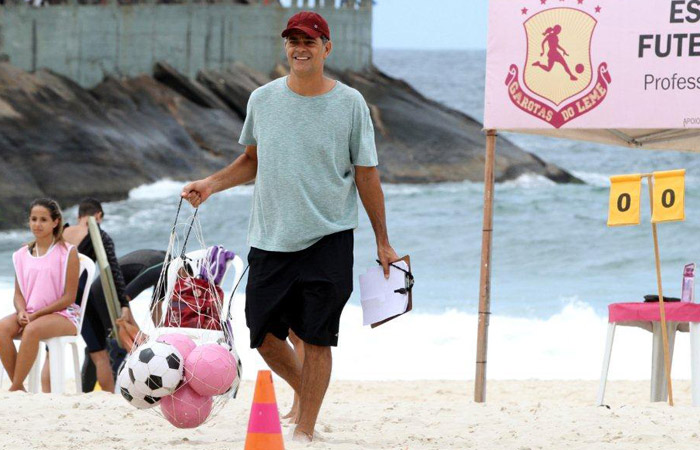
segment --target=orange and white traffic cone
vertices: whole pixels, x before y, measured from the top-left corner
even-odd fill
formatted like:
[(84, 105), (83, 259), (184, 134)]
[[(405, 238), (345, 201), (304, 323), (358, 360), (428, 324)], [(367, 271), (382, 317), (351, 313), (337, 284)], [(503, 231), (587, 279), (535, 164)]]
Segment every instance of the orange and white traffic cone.
[(268, 370), (261, 370), (258, 373), (245, 444), (245, 450), (284, 450), (284, 446), (278, 410), (276, 400), (271, 372)]

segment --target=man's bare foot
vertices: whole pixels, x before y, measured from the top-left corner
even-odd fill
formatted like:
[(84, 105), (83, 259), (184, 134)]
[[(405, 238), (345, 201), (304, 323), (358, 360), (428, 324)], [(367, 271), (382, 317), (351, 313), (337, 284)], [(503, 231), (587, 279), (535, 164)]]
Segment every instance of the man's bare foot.
[(287, 419), (289, 424), (294, 424), (294, 425), (298, 424), (299, 420), (299, 416), (298, 411), (291, 410), (290, 412), (282, 417), (282, 419)]
[(292, 435), (292, 441), (297, 442), (308, 443), (312, 442), (313, 439), (312, 435), (298, 429), (298, 426), (294, 431)]
[(292, 407), (288, 413), (281, 418), (284, 419), (288, 419), (290, 424), (298, 424), (299, 420), (299, 408), (297, 403), (293, 403)]
[(9, 388), (9, 392), (15, 392), (17, 391), (26, 392), (26, 390), (23, 385), (18, 387), (13, 386)]
[(284, 419), (289, 419), (289, 424), (298, 424), (300, 414), (299, 413), (299, 398), (297, 394), (295, 394), (292, 406), (290, 410), (287, 414), (282, 417)]

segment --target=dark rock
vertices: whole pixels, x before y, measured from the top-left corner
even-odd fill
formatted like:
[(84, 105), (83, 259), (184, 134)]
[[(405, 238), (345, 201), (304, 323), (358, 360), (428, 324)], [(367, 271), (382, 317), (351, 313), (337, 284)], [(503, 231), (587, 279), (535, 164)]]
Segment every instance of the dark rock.
[(252, 92), (257, 88), (271, 80), (269, 77), (243, 65), (237, 62), (232, 65), (230, 69), (221, 71), (209, 70), (200, 71), (197, 76), (197, 80), (213, 92), (233, 110), (243, 120), (246, 115), (246, 108), (248, 100)]
[[(7, 64), (0, 64), (0, 189), (0, 228), (15, 227), (26, 222), (27, 208), (32, 199), (39, 196), (51, 196), (66, 208), (88, 194), (105, 201), (124, 198), (131, 188), (167, 177), (178, 179), (192, 179), (206, 175), (232, 161), (235, 156), (232, 144), (223, 145), (224, 140), (230, 142), (239, 134), (240, 125), (223, 112), (199, 107), (152, 80), (125, 82), (109, 78), (89, 92), (62, 76), (43, 70), (29, 74)], [(203, 151), (179, 120), (195, 123), (196, 116), (218, 132), (202, 140), (212, 151)], [(233, 128), (224, 136), (223, 130), (229, 126)]]
[[(198, 76), (199, 83), (187, 79), (164, 64), (155, 67), (159, 82), (147, 75), (129, 79), (107, 78), (93, 89), (85, 90), (67, 78), (45, 70), (30, 74), (5, 63), (0, 64), (0, 229), (19, 226), (26, 222), (28, 203), (38, 196), (54, 197), (66, 208), (88, 195), (107, 201), (125, 198), (131, 188), (167, 177), (182, 180), (203, 177), (233, 161), (244, 149), (237, 143), (250, 94), (257, 87), (269, 81), (268, 77), (239, 64), (224, 71), (202, 71)], [(482, 180), (485, 139), (481, 124), (466, 115), (425, 98), (405, 83), (373, 69), (360, 73), (347, 72), (333, 75), (365, 95), (374, 120), (383, 181), (422, 183), (441, 181)], [(537, 173), (559, 182), (576, 181), (570, 174), (520, 149), (503, 138), (499, 138), (496, 160), (496, 178), (499, 182), (526, 173)], [(284, 74), (284, 66), (275, 70), (276, 75)]]
[(151, 101), (173, 117), (177, 122), (189, 135), (199, 148), (216, 157), (223, 157), (225, 162), (230, 162), (243, 152), (243, 147), (237, 143), (244, 122), (228, 109), (204, 109), (188, 100), (167, 87), (144, 75), (136, 78), (125, 80), (123, 83), (124, 89), (129, 91), (136, 99), (146, 95)]
[(195, 80), (191, 80), (180, 73), (167, 63), (163, 62), (155, 63), (153, 76), (156, 80), (164, 84), (192, 102), (203, 107), (227, 110), (226, 104), (221, 101), (218, 97)]

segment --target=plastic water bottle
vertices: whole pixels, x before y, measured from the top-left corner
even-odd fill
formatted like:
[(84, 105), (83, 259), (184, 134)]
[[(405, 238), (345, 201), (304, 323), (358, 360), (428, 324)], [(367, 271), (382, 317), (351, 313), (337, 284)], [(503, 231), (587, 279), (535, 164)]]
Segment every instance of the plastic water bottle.
[(695, 263), (691, 263), (684, 266), (682, 288), (681, 301), (686, 302), (694, 302), (694, 275)]

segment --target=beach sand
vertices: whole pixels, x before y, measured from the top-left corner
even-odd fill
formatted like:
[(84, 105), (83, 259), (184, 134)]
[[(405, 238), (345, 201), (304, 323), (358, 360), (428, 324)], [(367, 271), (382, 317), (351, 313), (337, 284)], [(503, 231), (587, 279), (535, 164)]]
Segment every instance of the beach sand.
[[(417, 382), (366, 382), (332, 381), (317, 427), (318, 435), (316, 442), (307, 445), (288, 441), (291, 426), (282, 424), (287, 449), (342, 449), (595, 449), (698, 448), (700, 444), (700, 408), (692, 408), (689, 381), (674, 382), (675, 408), (663, 403), (649, 403), (649, 383), (640, 381), (613, 381), (608, 382), (606, 402), (611, 408), (595, 407), (597, 381), (489, 381), (487, 404), (473, 403), (473, 382), (441, 381)], [(70, 449), (243, 449), (254, 385), (253, 381), (244, 381), (237, 399), (230, 401), (216, 417), (195, 430), (178, 430), (155, 414), (134, 409), (119, 396), (98, 392), (81, 395), (49, 395), (0, 392), (0, 448), (14, 449), (35, 448)], [(275, 383), (280, 412), (285, 414), (291, 403), (291, 390), (279, 379)]]

